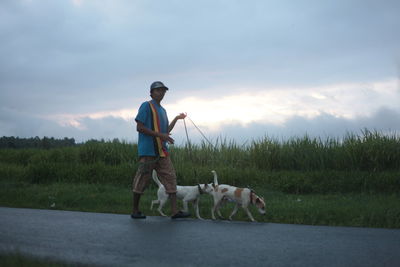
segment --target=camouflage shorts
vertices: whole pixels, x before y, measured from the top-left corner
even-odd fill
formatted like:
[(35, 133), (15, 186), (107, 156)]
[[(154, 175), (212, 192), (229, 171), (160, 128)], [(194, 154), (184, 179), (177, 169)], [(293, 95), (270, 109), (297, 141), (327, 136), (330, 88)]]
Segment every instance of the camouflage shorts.
[(161, 158), (144, 156), (139, 158), (139, 166), (135, 176), (134, 176), (132, 185), (132, 189), (134, 193), (142, 194), (145, 190), (150, 182), (153, 170), (156, 170), (158, 177), (160, 181), (164, 186), (168, 194), (176, 193), (176, 175), (175, 170), (171, 161), (170, 157), (159, 157)]

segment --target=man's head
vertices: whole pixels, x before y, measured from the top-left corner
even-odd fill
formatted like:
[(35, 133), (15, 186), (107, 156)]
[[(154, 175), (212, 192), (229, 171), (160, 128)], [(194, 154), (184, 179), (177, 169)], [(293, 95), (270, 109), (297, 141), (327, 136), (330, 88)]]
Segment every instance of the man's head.
[(150, 91), (151, 93), (154, 89), (161, 88), (165, 88), (165, 90), (168, 90), (168, 86), (167, 88), (163, 83), (159, 81), (156, 81), (152, 83), (150, 87)]
[(152, 83), (150, 87), (150, 96), (154, 99), (160, 101), (162, 100), (165, 94), (165, 92), (169, 89), (163, 83), (159, 81), (156, 81)]

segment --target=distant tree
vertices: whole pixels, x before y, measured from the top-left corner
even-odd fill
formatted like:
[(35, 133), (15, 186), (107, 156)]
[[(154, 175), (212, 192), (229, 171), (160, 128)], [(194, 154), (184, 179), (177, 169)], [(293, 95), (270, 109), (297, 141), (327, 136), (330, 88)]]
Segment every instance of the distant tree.
[(64, 139), (56, 139), (53, 137), (49, 138), (44, 136), (42, 140), (37, 136), (33, 138), (26, 138), (12, 137), (14, 136), (8, 137), (4, 136), (0, 138), (0, 149), (4, 149), (6, 148), (10, 149), (29, 148), (42, 148), (46, 149), (62, 147), (75, 146), (77, 145), (74, 138), (69, 138), (65, 137)]

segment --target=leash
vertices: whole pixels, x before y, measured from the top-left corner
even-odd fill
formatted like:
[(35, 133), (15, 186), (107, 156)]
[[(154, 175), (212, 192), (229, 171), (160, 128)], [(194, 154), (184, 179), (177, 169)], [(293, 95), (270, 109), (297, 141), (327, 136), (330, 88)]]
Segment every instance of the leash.
[(187, 128), (186, 123), (186, 118), (188, 118), (193, 125), (199, 132), (202, 136), (214, 150), (216, 150), (216, 146), (212, 144), (212, 143), (204, 134), (201, 130), (193, 121), (189, 116), (185, 116), (187, 117), (183, 119), (184, 123), (184, 125), (187, 141), (188, 145), (191, 151), (191, 143), (189, 137)]
[[(194, 122), (190, 117), (186, 116), (187, 117), (182, 121), (184, 121), (184, 125), (187, 142), (188, 146), (189, 156), (192, 163), (194, 163), (192, 147), (192, 144), (190, 140), (187, 128), (186, 122), (186, 118), (188, 118), (189, 120), (201, 135), (208, 143), (213, 149), (214, 150), (216, 150), (216, 148), (211, 142), (204, 134), (201, 130)], [(199, 181), (197, 174), (196, 168), (193, 168), (194, 174), (197, 184), (200, 184)], [(201, 190), (199, 186), (199, 192)]]
[[(189, 153), (189, 157), (193, 165), (194, 162), (192, 152), (192, 148), (188, 133), (186, 122), (186, 120), (185, 118), (183, 119), (185, 131), (187, 140), (187, 144)], [(199, 180), (197, 174), (196, 168), (191, 168), (193, 169), (195, 178), (199, 188), (199, 192), (201, 190)]]
[[(210, 145), (215, 149), (215, 147), (207, 138), (200, 129), (193, 121), (190, 117), (186, 116), (194, 126), (200, 133), (202, 136), (208, 143)], [(186, 123), (185, 125), (185, 129), (187, 137), (188, 138), (187, 130), (186, 127)]]
[(185, 118), (183, 119), (185, 131), (188, 145), (188, 147), (191, 147), (191, 145), (188, 134), (186, 123), (186, 119)]

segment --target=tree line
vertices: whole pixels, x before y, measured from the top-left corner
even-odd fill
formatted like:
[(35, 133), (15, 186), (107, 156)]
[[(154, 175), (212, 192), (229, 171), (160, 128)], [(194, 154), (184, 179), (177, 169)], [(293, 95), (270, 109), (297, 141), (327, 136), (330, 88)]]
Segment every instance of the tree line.
[(68, 138), (66, 137), (62, 139), (56, 139), (52, 137), (51, 138), (44, 136), (46, 137), (41, 138), (37, 136), (30, 138), (9, 137), (4, 136), (0, 138), (0, 149), (13, 149), (34, 148), (47, 149), (63, 147), (69, 147), (77, 145), (74, 138)]

